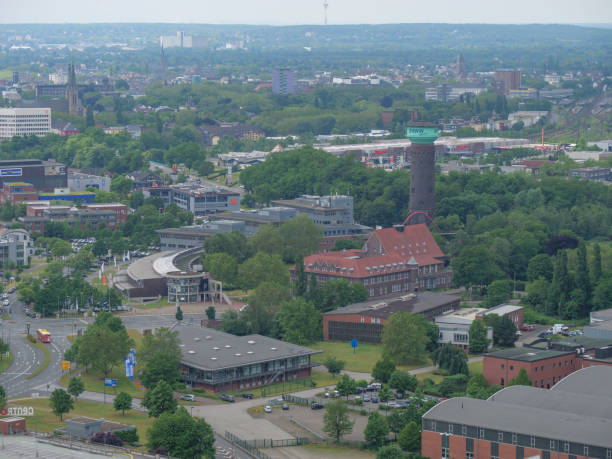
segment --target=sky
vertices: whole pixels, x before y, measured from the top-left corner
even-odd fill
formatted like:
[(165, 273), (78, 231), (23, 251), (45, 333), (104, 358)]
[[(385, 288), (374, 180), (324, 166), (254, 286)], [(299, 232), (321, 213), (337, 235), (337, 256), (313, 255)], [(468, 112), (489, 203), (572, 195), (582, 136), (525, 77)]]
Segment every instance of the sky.
[[(27, 0), (0, 0), (0, 23), (79, 23), (102, 22), (157, 22), (180, 23), (293, 25), (300, 24), (322, 24), (324, 16), (323, 0)], [(328, 0), (328, 24), (441, 22), (453, 23), (612, 23), (612, 0), (426, 0)]]

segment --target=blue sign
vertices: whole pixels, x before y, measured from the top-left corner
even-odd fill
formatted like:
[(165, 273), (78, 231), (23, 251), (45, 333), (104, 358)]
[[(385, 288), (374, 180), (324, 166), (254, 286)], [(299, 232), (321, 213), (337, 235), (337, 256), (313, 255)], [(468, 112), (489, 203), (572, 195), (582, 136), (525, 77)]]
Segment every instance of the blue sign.
[(0, 176), (21, 176), (22, 174), (22, 168), (9, 168), (5, 169), (0, 169)]
[(125, 357), (124, 359), (125, 369), (125, 376), (131, 378), (129, 379), (133, 379), (134, 375), (134, 364), (131, 362), (129, 357)]
[(104, 383), (105, 386), (116, 387), (117, 385), (117, 379), (105, 378)]
[(358, 346), (358, 340), (354, 338), (353, 338), (350, 343), (352, 348), (355, 354), (355, 351)]

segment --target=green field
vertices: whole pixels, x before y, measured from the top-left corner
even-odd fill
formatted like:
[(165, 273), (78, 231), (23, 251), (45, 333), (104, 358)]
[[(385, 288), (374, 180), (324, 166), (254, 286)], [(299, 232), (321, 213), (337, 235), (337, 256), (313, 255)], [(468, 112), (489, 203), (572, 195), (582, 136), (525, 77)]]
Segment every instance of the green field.
[[(345, 362), (344, 370), (356, 372), (370, 373), (376, 362), (382, 358), (382, 351), (383, 349), (381, 345), (364, 343), (359, 345), (355, 354), (349, 343), (334, 342), (328, 341), (321, 341), (308, 346), (311, 348), (324, 351), (320, 354), (316, 354), (311, 357), (313, 361), (319, 363), (323, 363), (328, 356), (335, 356), (336, 358)], [(398, 366), (400, 369), (409, 370), (426, 366), (433, 365), (429, 359), (421, 365)]]
[[(141, 441), (146, 441), (145, 433), (152, 424), (154, 419), (149, 417), (146, 413), (134, 410), (127, 411), (124, 417), (121, 412), (115, 411), (112, 404), (104, 404), (83, 400), (79, 400), (74, 403), (74, 409), (63, 416), (64, 420), (79, 416), (85, 416), (95, 418), (104, 418), (105, 420), (129, 425), (134, 425), (137, 429)], [(27, 417), (26, 420), (28, 430), (38, 432), (51, 432), (56, 429), (64, 427), (64, 423), (60, 421), (58, 417), (53, 414), (49, 404), (48, 398), (40, 398), (36, 399), (20, 399), (17, 401), (9, 401), (7, 407), (30, 406), (34, 408), (34, 416)]]
[(130, 302), (129, 305), (135, 308), (140, 309), (151, 309), (160, 307), (164, 306), (168, 306), (175, 305), (175, 303), (172, 303), (167, 300), (167, 297), (163, 297), (159, 300), (154, 302), (144, 303), (134, 303)]
[(375, 453), (366, 449), (359, 449), (341, 445), (337, 445), (330, 443), (326, 444), (311, 444), (299, 447), (319, 457), (343, 458), (360, 459), (373, 458), (375, 457)]
[(13, 360), (13, 356), (12, 352), (9, 352), (9, 356), (4, 358), (4, 355), (0, 361), (0, 373), (2, 373), (12, 364)]
[(44, 358), (39, 367), (28, 375), (26, 379), (30, 379), (34, 377), (40, 373), (49, 365), (51, 356), (50, 357), (50, 352), (46, 346), (46, 345), (38, 341), (33, 342), (29, 342), (26, 337), (22, 338), (27, 341), (31, 345), (36, 347), (40, 349), (44, 352)]
[[(433, 371), (424, 373), (417, 374), (416, 376), (419, 382), (423, 382), (427, 378), (431, 379), (437, 384), (441, 382), (444, 378), (444, 371), (438, 370)], [(482, 373), (483, 367), (483, 361), (477, 361), (468, 363), (468, 367), (470, 375)]]

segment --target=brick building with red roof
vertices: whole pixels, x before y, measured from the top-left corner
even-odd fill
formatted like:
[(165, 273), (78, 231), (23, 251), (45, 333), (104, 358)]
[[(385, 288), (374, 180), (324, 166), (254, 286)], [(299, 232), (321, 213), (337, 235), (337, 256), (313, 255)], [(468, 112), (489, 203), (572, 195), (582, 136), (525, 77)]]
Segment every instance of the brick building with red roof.
[(304, 270), (307, 276), (315, 275), (320, 286), (331, 279), (347, 279), (350, 283), (357, 282), (362, 283), (368, 292), (371, 299), (401, 292), (413, 292), (423, 289), (450, 288), (453, 271), (445, 267), (448, 259), (441, 250), (425, 224), (407, 226), (399, 225), (394, 227), (374, 231), (369, 237), (361, 250), (349, 250), (316, 254), (304, 258)]

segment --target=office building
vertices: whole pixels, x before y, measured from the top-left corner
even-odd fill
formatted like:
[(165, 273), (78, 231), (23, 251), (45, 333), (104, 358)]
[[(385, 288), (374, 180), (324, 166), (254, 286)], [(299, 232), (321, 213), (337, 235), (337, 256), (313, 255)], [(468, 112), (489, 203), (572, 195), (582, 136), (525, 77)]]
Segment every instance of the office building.
[(6, 139), (10, 139), (15, 136), (35, 135), (39, 136), (43, 136), (47, 134), (51, 131), (51, 108), (0, 108), (0, 140)]
[(498, 85), (498, 90), (504, 94), (508, 94), (511, 90), (515, 90), (520, 88), (521, 84), (521, 70), (495, 70), (495, 81)]
[(601, 366), (582, 369), (564, 378), (550, 390), (525, 386), (513, 386), (502, 389), (486, 400), (463, 397), (458, 397), (443, 401), (429, 410), (422, 418), (421, 455), (433, 459), (467, 458), (480, 459), (498, 458), (585, 459), (589, 458), (606, 459), (612, 458), (612, 384), (612, 367)]
[(612, 181), (612, 169), (608, 168), (598, 167), (589, 167), (585, 168), (582, 168), (570, 170), (569, 175), (571, 177), (588, 180), (591, 181), (608, 182)]
[(182, 356), (180, 362), (181, 381), (194, 387), (200, 387), (217, 392), (237, 391), (275, 384), (311, 376), (311, 368), (317, 365), (310, 360), (312, 355), (322, 352), (260, 335), (236, 336), (209, 328), (186, 326), (177, 329), (181, 343)]
[[(434, 320), (439, 329), (440, 333), (438, 343), (444, 345), (451, 345), (463, 349), (469, 353), (469, 330), (474, 320), (479, 320), (476, 315), (487, 310), (480, 308), (462, 308), (443, 315), (437, 316)], [(489, 348), (491, 348), (493, 343), (493, 331), (492, 327), (487, 327), (487, 337), (489, 340)]]
[(0, 231), (0, 267), (6, 267), (7, 263), (11, 263), (15, 266), (21, 266), (28, 265), (30, 256), (33, 249), (33, 243), (28, 232), (23, 229), (4, 229)]
[(282, 69), (277, 69), (272, 72), (272, 93), (275, 94), (286, 95), (295, 93), (295, 89), (296, 75), (295, 71), (288, 68), (280, 68)]
[(23, 159), (21, 160), (0, 160), (0, 186), (4, 187), (4, 183), (21, 182), (32, 184), (37, 191), (53, 192), (57, 188), (67, 188), (67, 169), (64, 164), (55, 162), (54, 160)]
[(68, 176), (67, 180), (69, 189), (74, 192), (83, 192), (87, 190), (87, 188), (93, 188), (108, 192), (110, 191), (110, 184), (111, 180), (110, 177), (104, 176), (100, 176), (76, 172), (68, 172)]
[(38, 193), (32, 184), (21, 182), (5, 182), (0, 190), (0, 203), (3, 204), (9, 202), (13, 204), (17, 204), (26, 201), (34, 201), (38, 200)]
[(186, 48), (191, 48), (193, 45), (193, 36), (185, 35), (184, 31), (177, 31), (176, 35), (160, 36), (160, 45), (162, 49), (175, 47)]
[(236, 211), (240, 209), (239, 203), (240, 199), (240, 194), (223, 188), (203, 185), (196, 183), (190, 183), (177, 185), (143, 188), (144, 197), (160, 197), (166, 206), (173, 203), (183, 210), (191, 211), (197, 216), (229, 211)]
[(460, 309), (460, 297), (448, 295), (442, 293), (424, 292), (418, 292), (400, 296), (392, 296), (353, 304), (325, 313), (323, 317), (323, 340), (350, 342), (354, 338), (360, 342), (381, 343), (383, 327), (393, 313), (406, 312), (413, 314), (423, 314), (428, 320), (432, 320), (437, 316)]

